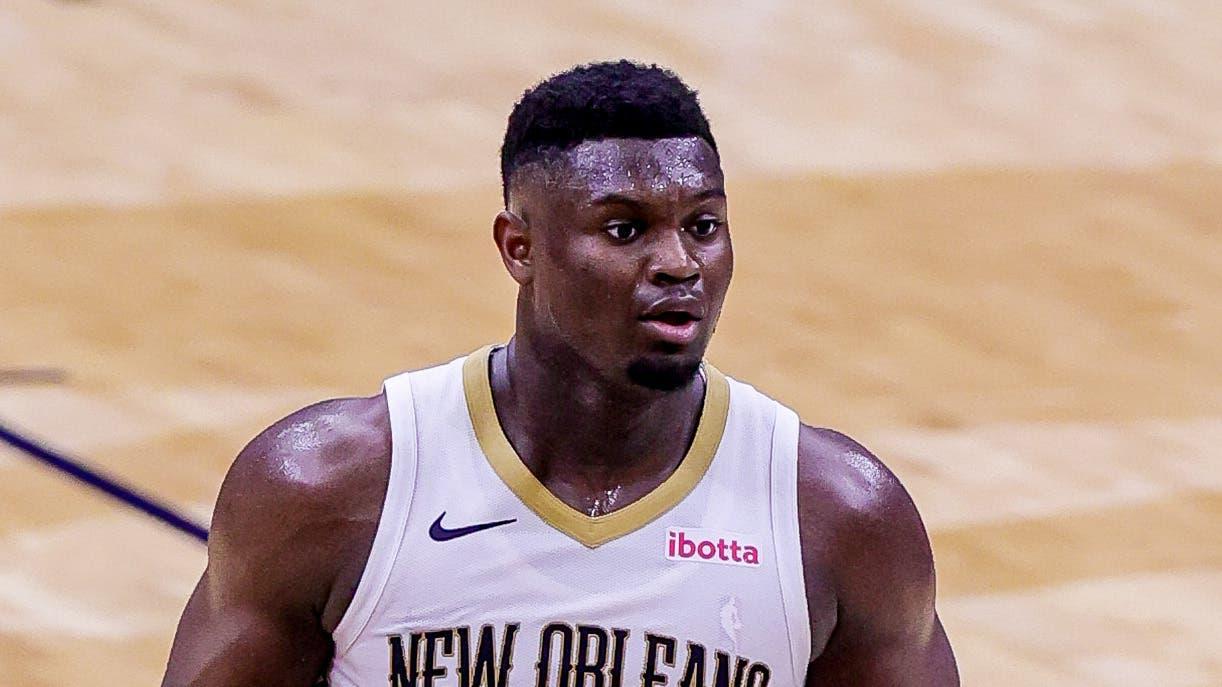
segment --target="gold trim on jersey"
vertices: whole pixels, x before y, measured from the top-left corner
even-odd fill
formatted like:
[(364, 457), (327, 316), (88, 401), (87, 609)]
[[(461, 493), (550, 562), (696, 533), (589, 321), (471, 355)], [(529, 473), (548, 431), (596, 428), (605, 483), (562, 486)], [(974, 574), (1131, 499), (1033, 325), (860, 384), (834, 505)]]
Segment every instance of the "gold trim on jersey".
[(707, 472), (723, 436), (729, 409), (729, 385), (724, 375), (706, 362), (703, 367), (707, 387), (694, 438), (680, 465), (665, 481), (641, 498), (624, 507), (600, 516), (590, 516), (571, 507), (547, 489), (524, 464), (506, 437), (496, 415), (489, 373), (492, 345), (471, 353), (463, 364), (464, 393), (477, 440), (491, 467), (520, 500), (551, 526), (588, 547), (592, 548), (641, 528), (681, 502)]

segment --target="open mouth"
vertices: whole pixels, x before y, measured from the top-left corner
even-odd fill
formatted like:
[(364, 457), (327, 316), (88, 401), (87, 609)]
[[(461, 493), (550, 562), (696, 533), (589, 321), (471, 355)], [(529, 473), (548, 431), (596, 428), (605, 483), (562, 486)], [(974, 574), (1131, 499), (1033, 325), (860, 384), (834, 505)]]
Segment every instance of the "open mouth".
[(680, 326), (692, 322), (698, 321), (700, 319), (687, 312), (673, 311), (640, 317), (644, 321), (654, 321), (669, 325), (673, 325)]
[(697, 337), (699, 333), (699, 317), (687, 312), (677, 311), (667, 311), (640, 317), (640, 320), (653, 339), (663, 343), (678, 346), (682, 346), (692, 343)]

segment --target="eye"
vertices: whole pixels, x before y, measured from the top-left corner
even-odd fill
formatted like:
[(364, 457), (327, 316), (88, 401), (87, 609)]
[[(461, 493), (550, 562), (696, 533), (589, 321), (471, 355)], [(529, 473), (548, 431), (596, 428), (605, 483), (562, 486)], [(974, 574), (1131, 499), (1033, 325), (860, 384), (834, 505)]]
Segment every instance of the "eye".
[(613, 222), (606, 225), (605, 230), (610, 237), (617, 242), (628, 242), (638, 237), (640, 233), (639, 225), (631, 222)]
[(690, 229), (691, 233), (698, 237), (702, 238), (711, 236), (722, 225), (719, 220), (712, 218), (703, 218), (695, 222)]

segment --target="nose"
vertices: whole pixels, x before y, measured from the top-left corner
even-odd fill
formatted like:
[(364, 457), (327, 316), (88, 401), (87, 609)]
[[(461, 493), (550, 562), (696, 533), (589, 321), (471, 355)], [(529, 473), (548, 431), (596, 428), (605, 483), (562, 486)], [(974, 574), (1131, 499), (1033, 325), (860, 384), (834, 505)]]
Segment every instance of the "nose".
[(674, 285), (696, 280), (700, 274), (700, 266), (684, 241), (681, 229), (656, 232), (656, 240), (651, 253), (650, 280), (659, 285)]

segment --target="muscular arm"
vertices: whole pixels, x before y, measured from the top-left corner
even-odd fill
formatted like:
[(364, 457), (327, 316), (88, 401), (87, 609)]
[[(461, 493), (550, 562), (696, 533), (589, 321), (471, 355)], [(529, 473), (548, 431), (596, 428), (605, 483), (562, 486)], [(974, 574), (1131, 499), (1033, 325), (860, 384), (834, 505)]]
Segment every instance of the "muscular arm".
[(324, 402), (301, 411), (271, 426), (240, 453), (225, 479), (217, 501), (208, 548), (208, 564), (180, 619), (163, 685), (312, 685), (327, 669), (332, 649), (330, 634), (349, 603), (372, 544), (389, 470), (389, 436), (382, 397)]
[(842, 434), (803, 426), (799, 441), (799, 506), (801, 534), (813, 629), (834, 617), (830, 632), (812, 632), (820, 646), (814, 646), (807, 684), (820, 686), (891, 687), (953, 687), (959, 684), (954, 656), (935, 609), (935, 576), (928, 538), (914, 503), (894, 475), (865, 449)]

